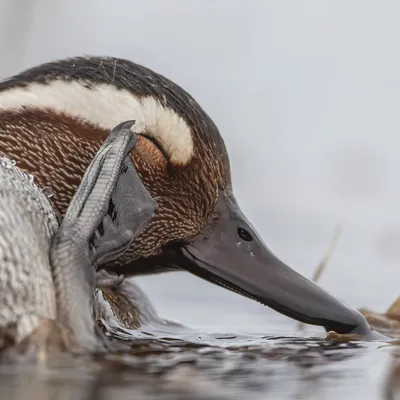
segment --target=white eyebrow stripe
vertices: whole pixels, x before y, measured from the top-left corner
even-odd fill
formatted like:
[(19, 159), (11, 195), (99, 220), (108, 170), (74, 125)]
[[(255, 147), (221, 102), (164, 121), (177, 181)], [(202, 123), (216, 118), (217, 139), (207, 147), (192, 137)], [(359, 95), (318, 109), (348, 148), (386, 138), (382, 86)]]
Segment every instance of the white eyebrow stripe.
[(54, 80), (45, 84), (33, 82), (24, 87), (16, 87), (0, 92), (0, 110), (17, 110), (25, 107), (38, 108), (48, 108), (83, 120), (107, 130), (111, 130), (116, 125), (126, 120), (136, 120), (136, 128), (139, 126), (160, 143), (172, 163), (185, 164), (189, 162), (193, 153), (193, 141), (191, 131), (186, 122), (172, 109), (162, 104), (152, 96), (144, 97), (139, 97), (124, 89), (119, 89), (114, 86), (105, 84), (93, 84), (90, 88), (86, 87), (82, 83), (75, 81)]

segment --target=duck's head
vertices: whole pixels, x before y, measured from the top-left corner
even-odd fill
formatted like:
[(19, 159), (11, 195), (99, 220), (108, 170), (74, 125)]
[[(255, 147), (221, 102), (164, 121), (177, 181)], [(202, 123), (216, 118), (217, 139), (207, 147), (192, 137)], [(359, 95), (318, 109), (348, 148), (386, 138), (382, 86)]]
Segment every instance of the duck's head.
[[(315, 324), (342, 333), (367, 331), (367, 324), (361, 315), (294, 271), (274, 256), (242, 212), (232, 191), (229, 160), (223, 140), (216, 126), (194, 99), (178, 86), (152, 71), (128, 61), (118, 59), (89, 57), (72, 59), (44, 65), (20, 75), (18, 80), (29, 83), (30, 96), (35, 90), (35, 84), (40, 85), (41, 105), (64, 112), (107, 130), (124, 120), (135, 119), (141, 134), (132, 155), (134, 165), (144, 185), (159, 205), (156, 215), (136, 239), (132, 246), (112, 268), (125, 274), (147, 273), (177, 268), (187, 270), (205, 279), (265, 304), (282, 313), (306, 323)], [(32, 101), (28, 95), (26, 102)]]

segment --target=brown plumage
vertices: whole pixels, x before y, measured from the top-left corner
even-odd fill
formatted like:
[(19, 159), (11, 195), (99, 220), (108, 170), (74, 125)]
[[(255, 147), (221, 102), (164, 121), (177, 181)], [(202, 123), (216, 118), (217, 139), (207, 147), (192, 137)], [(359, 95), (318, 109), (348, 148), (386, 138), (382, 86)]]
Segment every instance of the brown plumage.
[[(190, 160), (183, 165), (169, 160), (157, 139), (141, 137), (132, 156), (132, 160), (145, 186), (157, 201), (159, 208), (156, 216), (118, 263), (122, 264), (158, 253), (168, 242), (187, 240), (201, 231), (213, 212), (219, 189), (231, 190), (229, 163), (223, 141), (214, 123), (195, 101), (182, 89), (162, 76), (128, 61), (111, 58), (88, 57), (65, 60), (38, 66), (0, 83), (0, 154), (15, 160), (20, 168), (32, 174), (39, 186), (51, 186), (55, 193), (53, 199), (60, 212), (64, 213), (88, 165), (108, 134), (108, 130), (92, 121), (62, 111), (41, 105), (41, 90), (55, 81), (62, 81), (67, 85), (75, 81), (87, 90), (97, 90), (98, 85), (107, 85), (117, 92), (124, 89), (139, 99), (151, 96), (160, 104), (183, 119), (189, 128), (194, 144)], [(34, 91), (35, 100), (24, 105), (22, 100), (18, 107), (1, 107), (4, 95), (16, 88), (28, 88), (34, 83), (40, 84)], [(131, 119), (135, 119), (136, 115), (132, 109)], [(97, 96), (103, 95), (100, 89)], [(62, 92), (54, 94), (64, 96)]]

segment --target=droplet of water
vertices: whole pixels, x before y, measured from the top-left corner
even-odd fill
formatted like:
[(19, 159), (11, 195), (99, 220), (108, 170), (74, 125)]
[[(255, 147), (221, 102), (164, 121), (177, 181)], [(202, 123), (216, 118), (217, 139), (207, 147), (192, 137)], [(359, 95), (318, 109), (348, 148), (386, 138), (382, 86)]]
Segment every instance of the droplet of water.
[(7, 169), (10, 169), (12, 166), (12, 164), (10, 160), (5, 158), (1, 160), (1, 166)]
[(53, 189), (50, 187), (43, 187), (45, 188), (41, 188), (43, 189), (41, 190), (44, 195), (48, 198), (49, 198), (53, 197), (54, 193)]
[(11, 160), (11, 164), (12, 166), (16, 166), (16, 161), (15, 160)]

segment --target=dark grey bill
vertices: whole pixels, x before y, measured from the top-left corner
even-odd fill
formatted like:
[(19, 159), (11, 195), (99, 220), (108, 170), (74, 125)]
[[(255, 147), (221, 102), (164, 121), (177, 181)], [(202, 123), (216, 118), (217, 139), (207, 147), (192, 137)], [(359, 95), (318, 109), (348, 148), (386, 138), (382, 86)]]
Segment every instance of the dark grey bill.
[(169, 249), (169, 255), (163, 254), (164, 266), (168, 257), (170, 265), (187, 270), (202, 278), (260, 302), (287, 316), (308, 324), (323, 326), (326, 330), (341, 333), (347, 333), (358, 334), (364, 337), (374, 337), (365, 319), (359, 312), (345, 304), (311, 281), (305, 278), (280, 261), (268, 248), (242, 213), (233, 197), (221, 191), (216, 205), (215, 216), (201, 234), (188, 243), (176, 245)]

